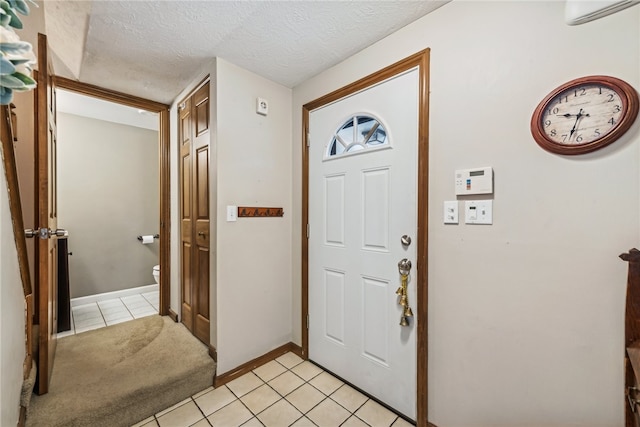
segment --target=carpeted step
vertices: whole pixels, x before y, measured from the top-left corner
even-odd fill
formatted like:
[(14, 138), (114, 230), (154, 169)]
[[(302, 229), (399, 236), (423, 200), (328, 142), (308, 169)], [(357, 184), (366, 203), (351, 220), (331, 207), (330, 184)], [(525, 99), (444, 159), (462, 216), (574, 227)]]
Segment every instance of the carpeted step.
[(191, 334), (182, 324), (176, 323), (167, 317), (151, 316), (63, 338), (58, 343), (49, 393), (42, 396), (33, 396), (27, 416), (27, 426), (129, 426), (183, 400), (212, 385), (216, 367), (215, 363), (209, 355), (207, 347)]

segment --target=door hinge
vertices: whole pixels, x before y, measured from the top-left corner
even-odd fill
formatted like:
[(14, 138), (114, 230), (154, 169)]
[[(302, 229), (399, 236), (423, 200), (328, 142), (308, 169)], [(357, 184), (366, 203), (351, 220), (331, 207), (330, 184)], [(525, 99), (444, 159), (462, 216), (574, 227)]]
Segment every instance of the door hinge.
[(308, 313), (307, 318), (307, 329), (309, 329), (309, 322), (310, 320), (309, 321), (310, 318)]
[(308, 131), (306, 135), (307, 136), (306, 141), (306, 146), (309, 147), (310, 147), (310, 134)]
[(306, 238), (309, 239), (310, 233), (310, 226), (311, 225), (307, 224), (306, 231)]

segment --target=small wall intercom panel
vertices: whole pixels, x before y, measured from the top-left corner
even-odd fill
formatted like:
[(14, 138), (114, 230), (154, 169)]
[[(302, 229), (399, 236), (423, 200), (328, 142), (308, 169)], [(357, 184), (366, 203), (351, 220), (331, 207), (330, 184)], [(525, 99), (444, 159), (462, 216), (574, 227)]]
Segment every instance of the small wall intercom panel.
[(493, 172), (492, 167), (480, 167), (482, 168), (464, 169), (455, 171), (455, 191), (456, 195), (493, 194)]

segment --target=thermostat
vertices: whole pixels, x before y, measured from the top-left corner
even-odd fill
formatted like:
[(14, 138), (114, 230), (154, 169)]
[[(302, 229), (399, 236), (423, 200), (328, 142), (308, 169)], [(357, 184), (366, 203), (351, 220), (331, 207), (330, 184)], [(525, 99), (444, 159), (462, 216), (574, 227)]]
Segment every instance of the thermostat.
[(455, 191), (456, 195), (493, 194), (493, 172), (492, 167), (483, 167), (481, 168), (467, 169), (455, 171)]

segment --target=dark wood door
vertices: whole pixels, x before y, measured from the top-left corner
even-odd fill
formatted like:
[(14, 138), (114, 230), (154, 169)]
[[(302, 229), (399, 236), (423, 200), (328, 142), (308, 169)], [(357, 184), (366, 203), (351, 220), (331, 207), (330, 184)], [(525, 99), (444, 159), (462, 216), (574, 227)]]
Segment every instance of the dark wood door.
[(38, 42), (38, 63), (39, 69), (37, 81), (36, 106), (37, 139), (35, 148), (37, 183), (37, 196), (38, 226), (40, 233), (37, 237), (37, 304), (39, 331), (39, 348), (37, 376), (37, 394), (47, 393), (56, 349), (57, 315), (57, 238), (49, 236), (48, 230), (57, 230), (57, 199), (56, 116), (55, 87), (53, 81), (54, 74), (46, 36), (39, 33)]
[(181, 228), (180, 232), (181, 238), (181, 263), (180, 270), (181, 292), (181, 317), (182, 321), (189, 330), (193, 332), (192, 291), (192, 279), (191, 256), (192, 250), (191, 191), (192, 157), (191, 153), (192, 141), (192, 130), (191, 99), (188, 99), (180, 104), (179, 139), (180, 163), (180, 187), (181, 191), (180, 208)]
[(210, 167), (209, 134), (209, 83), (206, 83), (180, 105), (180, 122), (179, 130), (181, 206), (180, 210), (181, 222), (181, 267), (182, 321), (189, 330), (202, 341), (209, 345), (210, 330), (209, 299), (210, 269), (210, 252), (209, 173)]

